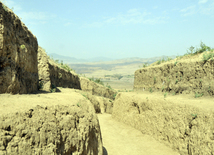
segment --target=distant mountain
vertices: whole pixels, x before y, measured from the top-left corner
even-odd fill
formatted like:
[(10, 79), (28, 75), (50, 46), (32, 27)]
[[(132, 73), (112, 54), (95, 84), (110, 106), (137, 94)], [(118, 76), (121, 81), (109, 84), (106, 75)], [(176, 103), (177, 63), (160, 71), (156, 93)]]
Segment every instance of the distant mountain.
[(51, 54), (47, 54), (51, 57), (53, 57), (54, 60), (63, 60), (63, 62), (68, 63), (77, 63), (92, 62), (97, 62), (110, 61), (115, 60), (110, 58), (104, 57), (97, 57), (89, 59), (78, 59), (73, 57), (65, 56), (54, 53), (49, 53)]
[(86, 59), (90, 62), (95, 62), (106, 61), (110, 61), (115, 60), (115, 59), (104, 57), (94, 57), (96, 58)]
[(86, 62), (86, 60), (84, 59), (77, 59), (73, 57), (65, 56), (54, 53), (49, 53), (51, 54), (47, 54), (51, 57), (53, 57), (54, 60), (64, 60), (62, 61), (66, 63), (70, 63), (75, 62), (75, 63), (82, 62)]
[(113, 69), (115, 69), (115, 67), (128, 66), (136, 65), (141, 65), (144, 63), (152, 64), (158, 60), (162, 59), (167, 60), (168, 57), (172, 58), (172, 59), (176, 58), (176, 56), (165, 56), (165, 55), (157, 57), (147, 58), (134, 57), (121, 59), (116, 59), (104, 57), (97, 57), (89, 59), (78, 59), (73, 57), (65, 56), (54, 53), (49, 53), (51, 54), (47, 54), (51, 57), (53, 57), (54, 60), (59, 60), (60, 63), (61, 59), (63, 62), (68, 64), (71, 68), (75, 70), (76, 73), (81, 74), (79, 73), (86, 74), (91, 73), (97, 70), (104, 70), (109, 71)]
[(97, 57), (89, 59), (78, 59), (73, 57), (65, 56), (54, 53), (49, 53), (51, 54), (47, 54), (51, 57), (53, 57), (54, 60), (58, 60), (61, 61), (61, 60), (65, 63), (73, 64), (77, 64), (81, 63), (81, 64), (85, 63), (96, 64), (94, 63), (105, 64), (110, 64), (127, 63), (140, 63), (138, 62), (144, 63), (148, 62), (150, 64), (160, 59), (163, 59), (163, 57), (166, 61), (167, 57), (171, 57), (173, 59), (177, 57), (175, 56), (165, 56), (165, 55), (157, 57), (147, 58), (143, 58), (135, 57), (120, 59), (116, 59), (104, 57)]

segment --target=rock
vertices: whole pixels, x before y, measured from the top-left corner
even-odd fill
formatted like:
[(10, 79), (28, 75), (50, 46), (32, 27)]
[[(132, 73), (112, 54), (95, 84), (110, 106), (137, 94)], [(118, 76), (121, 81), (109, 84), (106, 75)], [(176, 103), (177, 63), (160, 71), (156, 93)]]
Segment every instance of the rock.
[(44, 155), (51, 154), (72, 155), (102, 155), (103, 153), (101, 133), (98, 119), (96, 115), (92, 106), (86, 104), (87, 102), (81, 103), (81, 107), (73, 105), (69, 106), (64, 105), (48, 106), (44, 107), (40, 106), (35, 107), (25, 112), (18, 112), (15, 114), (11, 114), (0, 117), (0, 154), (21, 155), (27, 154)]
[(11, 93), (15, 94), (18, 93), (22, 94), (25, 93), (29, 93), (37, 91), (38, 83), (38, 75), (37, 58), (37, 54), (38, 46), (37, 39), (28, 29), (14, 13), (2, 3), (0, 1), (0, 93)]
[(39, 82), (40, 88), (43, 87), (42, 91), (43, 90), (50, 91), (51, 89), (55, 89), (56, 87), (71, 88), (80, 89), (80, 80), (77, 74), (73, 72), (62, 68), (51, 60), (50, 60), (42, 47), (39, 46), (38, 51), (38, 64)]

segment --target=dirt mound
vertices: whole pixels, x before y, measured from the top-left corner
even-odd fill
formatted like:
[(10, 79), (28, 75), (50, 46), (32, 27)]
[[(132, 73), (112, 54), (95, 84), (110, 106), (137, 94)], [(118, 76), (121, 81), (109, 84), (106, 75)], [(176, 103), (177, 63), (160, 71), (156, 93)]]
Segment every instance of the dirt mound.
[(0, 106), (0, 155), (8, 154), (12, 155), (23, 154), (71, 154), (75, 155), (79, 154), (102, 155), (102, 141), (99, 122), (94, 109), (90, 101), (85, 99), (81, 94), (77, 93), (73, 90), (67, 89), (62, 89), (61, 93), (52, 93), (38, 94), (20, 95), (0, 94), (1, 101)]
[(37, 56), (37, 52), (38, 46), (37, 39), (20, 20), (18, 16), (17, 16), (8, 8), (0, 2), (0, 93), (14, 93), (12, 94), (21, 93), (29, 93), (37, 91), (38, 83), (38, 77)]
[(214, 52), (208, 52), (204, 53), (198, 54), (194, 56), (187, 55), (180, 59), (177, 58), (168, 62), (162, 63), (157, 66), (157, 62), (145, 68), (137, 70), (135, 73), (134, 86), (134, 90), (138, 90), (163, 91), (168, 92), (176, 94), (202, 94), (206, 96), (210, 96), (214, 95), (214, 78), (213, 80), (214, 72), (214, 60), (210, 59), (203, 61), (206, 56), (207, 55)]
[(157, 92), (151, 93), (147, 91), (137, 92), (119, 93), (116, 97), (114, 104), (112, 116), (115, 119), (133, 127), (139, 130), (144, 134), (150, 135), (156, 139), (161, 141), (183, 155), (190, 154), (214, 154), (214, 138), (213, 134), (214, 128), (214, 121), (213, 123), (214, 111), (213, 98), (205, 98), (205, 97), (196, 99), (189, 95), (182, 95), (170, 96), (164, 97), (163, 93), (159, 93)]

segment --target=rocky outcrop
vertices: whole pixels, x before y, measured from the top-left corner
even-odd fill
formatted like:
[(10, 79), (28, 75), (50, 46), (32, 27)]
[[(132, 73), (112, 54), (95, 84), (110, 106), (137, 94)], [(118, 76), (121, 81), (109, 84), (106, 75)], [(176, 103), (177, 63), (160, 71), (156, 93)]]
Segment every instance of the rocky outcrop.
[(207, 61), (203, 61), (203, 58), (207, 58), (205, 57), (212, 52), (208, 52), (192, 56), (188, 56), (185, 58), (179, 59), (177, 58), (168, 62), (163, 63), (158, 65), (157, 64), (153, 66), (151, 65), (145, 68), (135, 71), (134, 86), (134, 90), (139, 90), (160, 91), (164, 91), (171, 92), (177, 94), (195, 94), (197, 93), (209, 96), (214, 95), (214, 63), (213, 59), (208, 59)]
[(38, 67), (39, 79), (39, 83), (40, 87), (43, 87), (43, 90), (50, 91), (50, 89), (53, 89), (57, 87), (70, 88), (80, 89), (80, 80), (77, 74), (71, 71), (68, 71), (62, 68), (55, 63), (51, 60), (48, 57), (44, 50), (40, 46), (38, 49)]
[(23, 112), (17, 112), (14, 114), (7, 115), (0, 117), (0, 155), (22, 155), (26, 154), (47, 155), (51, 154), (60, 155), (99, 155), (103, 155), (102, 141), (98, 118), (97, 117), (92, 106), (85, 103), (81, 102), (81, 106), (73, 105), (68, 106), (64, 105), (48, 106), (39, 106), (32, 108), (27, 111)]
[(29, 93), (37, 91), (38, 83), (38, 75), (37, 58), (37, 54), (38, 46), (37, 39), (28, 29), (14, 13), (2, 3), (0, 1), (0, 93), (11, 93), (15, 94), (18, 93), (22, 94), (25, 93)]
[(96, 95), (101, 96), (112, 99), (113, 101), (117, 93), (117, 91), (113, 90), (94, 82), (95, 81), (90, 81), (89, 79), (84, 77), (80, 77), (81, 90), (92, 93), (92, 95)]
[[(180, 101), (177, 97), (170, 99), (164, 99), (163, 96), (154, 95), (150, 95), (142, 93), (138, 94), (132, 93), (119, 93), (116, 98), (114, 102), (112, 117), (117, 120), (133, 127), (139, 130), (144, 134), (150, 135), (157, 140), (159, 140), (169, 146), (183, 155), (204, 154), (214, 154), (214, 138), (213, 134), (214, 128), (214, 124), (213, 119), (214, 115), (213, 111), (208, 110), (189, 105), (187, 106), (188, 100), (183, 100), (183, 97)], [(201, 101), (193, 101), (194, 104), (202, 104)], [(182, 102), (187, 103), (182, 105)]]

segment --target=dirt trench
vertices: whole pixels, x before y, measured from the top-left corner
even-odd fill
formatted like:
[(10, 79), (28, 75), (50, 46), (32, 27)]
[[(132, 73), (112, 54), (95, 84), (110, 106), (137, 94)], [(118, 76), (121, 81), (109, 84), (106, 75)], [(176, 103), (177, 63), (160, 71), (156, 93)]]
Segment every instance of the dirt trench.
[[(155, 140), (150, 136), (143, 134), (139, 131), (129, 126), (112, 119), (111, 114), (102, 113), (104, 114), (97, 114), (99, 121), (101, 130), (103, 145), (104, 155), (131, 155), (129, 154), (138, 155), (157, 155), (155, 154), (164, 155), (168, 154), (173, 155), (179, 155), (175, 151), (161, 143)], [(75, 89), (63, 88), (61, 92), (53, 93), (31, 94), (14, 95), (8, 94), (0, 94), (0, 100), (1, 98), (0, 107), (0, 116), (10, 113), (14, 113), (19, 112), (26, 111), (38, 105), (45, 106), (62, 105), (66, 105), (81, 104), (80, 100), (81, 101), (86, 98), (79, 93), (75, 92)]]
[(106, 113), (102, 114), (97, 114), (99, 119), (101, 130), (102, 137), (103, 141), (104, 155), (157, 155), (178, 155), (180, 154), (176, 152), (170, 148), (163, 144), (159, 142), (150, 136), (145, 134), (142, 134), (140, 131), (133, 128), (123, 123), (117, 121), (112, 118), (111, 114), (107, 114)]

